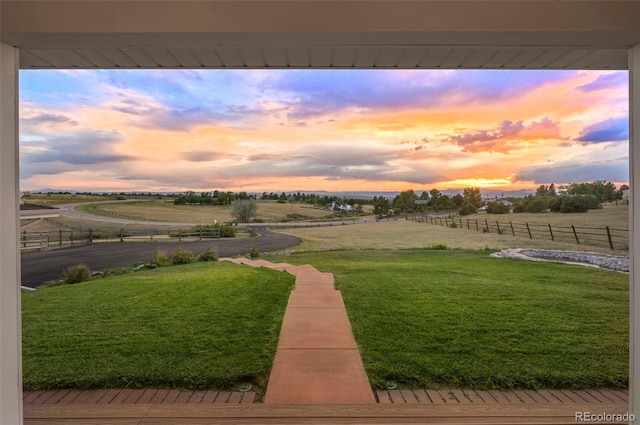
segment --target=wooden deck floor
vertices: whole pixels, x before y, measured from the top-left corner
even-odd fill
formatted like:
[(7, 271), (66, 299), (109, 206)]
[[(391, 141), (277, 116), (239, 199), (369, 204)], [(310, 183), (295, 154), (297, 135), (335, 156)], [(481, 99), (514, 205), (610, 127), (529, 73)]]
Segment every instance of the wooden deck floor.
[[(607, 389), (578, 391), (573, 390), (503, 391), (436, 390), (406, 390), (376, 391), (380, 403), (351, 405), (342, 404), (286, 405), (254, 403), (255, 394), (247, 393), (207, 391), (153, 390), (94, 390), (90, 391), (68, 390), (24, 392), (25, 425), (104, 425), (155, 424), (160, 425), (195, 424), (261, 425), (274, 424), (522, 424), (576, 424), (576, 413), (587, 412), (594, 414), (625, 414), (628, 410), (628, 391)], [(604, 423), (627, 423), (613, 420)]]

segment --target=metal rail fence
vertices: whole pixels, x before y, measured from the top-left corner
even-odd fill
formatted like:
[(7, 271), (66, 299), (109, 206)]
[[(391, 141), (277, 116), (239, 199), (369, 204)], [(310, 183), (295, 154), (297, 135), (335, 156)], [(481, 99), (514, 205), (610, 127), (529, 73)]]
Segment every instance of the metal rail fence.
[(628, 229), (613, 228), (609, 226), (601, 227), (591, 227), (570, 225), (564, 226), (548, 224), (530, 223), (518, 223), (510, 221), (502, 221), (491, 219), (465, 219), (451, 215), (443, 216), (436, 216), (417, 214), (406, 214), (406, 219), (418, 222), (423, 222), (453, 228), (457, 228), (487, 233), (506, 234), (534, 239), (542, 239), (572, 243), (591, 246), (607, 247), (612, 250), (620, 250), (625, 251), (629, 249), (629, 233)]
[(24, 251), (38, 250), (43, 251), (85, 245), (97, 242), (127, 242), (160, 240), (168, 242), (196, 241), (206, 239), (221, 239), (221, 233), (219, 228), (208, 229), (204, 228), (196, 231), (147, 229), (143, 230), (129, 230), (123, 228), (119, 230), (102, 230), (98, 229), (76, 230), (61, 230), (49, 232), (31, 232), (23, 231), (20, 235), (20, 248)]

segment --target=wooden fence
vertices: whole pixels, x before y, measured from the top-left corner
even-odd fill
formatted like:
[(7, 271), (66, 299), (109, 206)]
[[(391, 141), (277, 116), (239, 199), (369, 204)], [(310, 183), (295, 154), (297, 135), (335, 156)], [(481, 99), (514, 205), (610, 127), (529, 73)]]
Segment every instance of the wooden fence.
[(433, 216), (418, 214), (407, 214), (406, 218), (413, 221), (422, 222), (448, 227), (487, 233), (506, 234), (534, 239), (542, 239), (572, 243), (583, 245), (606, 247), (612, 250), (620, 250), (627, 251), (629, 247), (629, 229), (619, 229), (608, 227), (588, 227), (571, 225), (563, 226), (549, 224), (527, 223), (517, 223), (510, 221), (502, 221), (491, 219), (466, 219), (452, 215), (442, 216)]
[(220, 229), (205, 229), (189, 232), (181, 230), (158, 230), (154, 229), (134, 230), (121, 229), (117, 230), (102, 230), (98, 229), (76, 230), (61, 230), (49, 232), (31, 232), (23, 231), (20, 235), (20, 244), (21, 250), (38, 250), (43, 251), (85, 245), (95, 242), (125, 242), (161, 240), (168, 242), (196, 241), (206, 239), (221, 239)]

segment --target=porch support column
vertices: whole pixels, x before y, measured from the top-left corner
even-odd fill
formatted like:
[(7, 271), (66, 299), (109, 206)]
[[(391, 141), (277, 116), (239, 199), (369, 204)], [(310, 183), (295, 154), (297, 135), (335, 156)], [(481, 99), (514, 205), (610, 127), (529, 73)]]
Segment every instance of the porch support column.
[(629, 137), (630, 161), (630, 174), (629, 178), (630, 188), (630, 266), (630, 358), (629, 389), (630, 393), (629, 402), (630, 412), (640, 418), (640, 45), (629, 48), (629, 101), (630, 133)]
[(19, 50), (7, 44), (0, 42), (0, 424), (22, 424), (22, 379), (21, 356), (21, 306), (19, 242), (18, 238), (19, 228), (18, 139), (18, 86)]

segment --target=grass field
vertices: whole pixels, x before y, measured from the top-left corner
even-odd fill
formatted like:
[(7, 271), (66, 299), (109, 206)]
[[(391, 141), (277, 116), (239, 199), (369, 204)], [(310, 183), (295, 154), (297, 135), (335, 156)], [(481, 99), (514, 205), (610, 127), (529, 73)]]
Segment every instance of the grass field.
[(86, 202), (95, 202), (113, 200), (117, 199), (119, 195), (96, 195), (78, 194), (38, 193), (25, 193), (21, 199), (26, 203), (47, 206), (57, 206), (67, 204)]
[(187, 266), (177, 266), (100, 279), (78, 284), (55, 287), (24, 293), (22, 302), (23, 370), (25, 388), (63, 388), (148, 387), (225, 388), (244, 381), (263, 384), (271, 368), (282, 319), (293, 279), (290, 275), (265, 269), (253, 269), (226, 263), (200, 263)]
[(484, 220), (489, 218), (489, 220), (510, 221), (522, 223), (550, 224), (560, 226), (567, 226), (574, 225), (584, 227), (597, 227), (602, 228), (606, 226), (621, 229), (629, 229), (629, 206), (625, 205), (622, 202), (618, 205), (605, 205), (602, 209), (590, 210), (585, 213), (573, 213), (569, 214), (559, 213), (523, 213), (498, 215), (482, 213), (469, 215), (463, 218)]
[(390, 250), (348, 251), (301, 253), (288, 256), (285, 261), (296, 264), (312, 264), (321, 270), (334, 273), (337, 286), (342, 293), (366, 369), (373, 384), (382, 387), (388, 379), (404, 385), (431, 388), (458, 386), (477, 388), (557, 388), (626, 387), (628, 380), (628, 276), (584, 267), (489, 258), (489, 252), (458, 250)]
[(289, 252), (325, 251), (339, 249), (386, 249), (427, 248), (440, 243), (452, 248), (484, 250), (498, 250), (508, 248), (532, 248), (583, 251), (590, 251), (618, 255), (625, 255), (628, 251), (611, 251), (609, 248), (546, 240), (531, 239), (519, 236), (515, 237), (509, 234), (484, 233), (464, 228), (451, 228), (399, 219), (398, 220), (380, 221), (371, 220), (364, 224), (314, 228), (301, 228), (293, 229), (279, 228), (278, 232), (294, 235), (302, 239), (303, 243), (287, 250)]
[[(158, 200), (154, 201), (144, 201), (95, 205), (102, 210), (126, 216), (136, 217), (142, 220), (193, 223), (211, 223), (215, 220), (222, 222), (233, 220), (231, 213), (231, 206), (189, 205), (176, 205), (165, 200)], [(293, 214), (311, 219), (331, 218), (332, 214), (329, 210), (321, 208), (315, 208), (311, 205), (300, 203), (278, 203), (274, 201), (257, 201), (257, 218), (269, 222), (275, 222), (287, 220), (287, 216)], [(92, 211), (92, 206), (85, 206), (83, 210), (99, 215), (112, 216), (108, 214), (102, 214), (98, 211)]]

